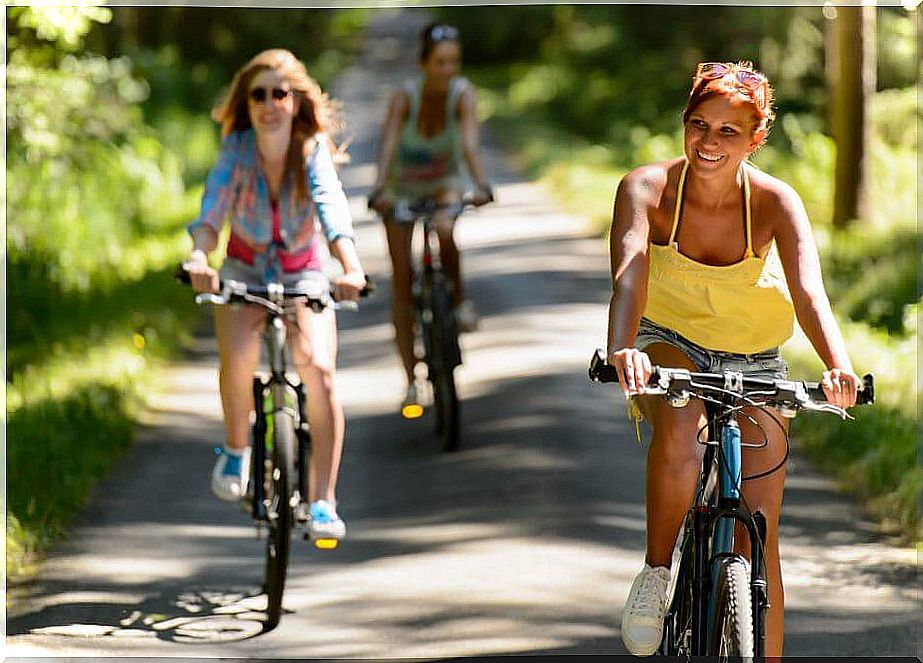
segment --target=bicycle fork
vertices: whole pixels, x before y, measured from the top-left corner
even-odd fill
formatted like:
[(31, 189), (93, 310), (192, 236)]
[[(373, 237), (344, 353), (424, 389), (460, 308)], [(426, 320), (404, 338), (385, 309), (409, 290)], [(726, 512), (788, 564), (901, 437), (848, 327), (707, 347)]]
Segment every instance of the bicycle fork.
[[(755, 656), (763, 656), (765, 641), (763, 624), (769, 605), (767, 584), (765, 578), (762, 544), (765, 540), (767, 524), (764, 514), (758, 511), (752, 514), (741, 508), (742, 460), (741, 432), (736, 419), (730, 415), (720, 428), (722, 441), (717, 453), (720, 493), (716, 508), (705, 507), (704, 526), (703, 548), (707, 548), (708, 541), (712, 541), (712, 550), (703, 550), (712, 563), (707, 575), (709, 593), (714, 588), (721, 557), (735, 554), (735, 524), (739, 523), (745, 528), (750, 544), (750, 553), (752, 612), (752, 625), (757, 636), (754, 640)], [(714, 603), (709, 599), (707, 608), (700, 606), (703, 611), (697, 614), (708, 617), (704, 622), (699, 622), (700, 643), (704, 644), (707, 633), (713, 628), (714, 614)]]

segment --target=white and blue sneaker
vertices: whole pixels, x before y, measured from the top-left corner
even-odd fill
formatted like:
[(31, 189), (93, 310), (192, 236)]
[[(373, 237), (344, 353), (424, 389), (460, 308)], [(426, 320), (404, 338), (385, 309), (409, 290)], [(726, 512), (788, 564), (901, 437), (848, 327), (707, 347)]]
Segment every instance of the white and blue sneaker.
[(234, 501), (242, 499), (245, 495), (249, 475), (251, 450), (249, 446), (242, 449), (235, 449), (225, 446), (217, 450), (219, 455), (212, 472), (211, 479), (211, 490), (219, 498), (226, 501)]
[(310, 503), (308, 522), (309, 534), (312, 541), (319, 539), (329, 539), (342, 540), (346, 535), (346, 527), (344, 522), (337, 513), (335, 503), (325, 500), (318, 500)]

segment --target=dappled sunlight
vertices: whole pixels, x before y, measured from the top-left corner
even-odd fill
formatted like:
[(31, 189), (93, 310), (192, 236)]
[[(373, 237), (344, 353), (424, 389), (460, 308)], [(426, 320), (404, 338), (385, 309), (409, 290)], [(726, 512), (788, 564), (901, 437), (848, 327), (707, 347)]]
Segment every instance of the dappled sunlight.
[[(591, 637), (614, 638), (615, 604), (627, 591), (637, 560), (634, 555), (612, 547), (567, 541), (553, 536), (546, 538), (515, 538), (477, 528), (473, 530), (461, 522), (456, 531), (473, 535), (495, 534), (489, 538), (448, 543), (436, 551), (375, 560), (319, 574), (309, 581), (296, 578), (291, 583), (294, 588), (335, 583), (339, 590), (319, 595), (311, 591), (296, 591), (302, 600), (285, 604), (297, 612), (308, 611), (318, 623), (317, 630), (305, 634), (304, 648), (318, 656), (463, 656), (477, 653), (526, 652), (538, 649), (567, 646)], [(440, 525), (433, 534), (438, 540), (440, 531), (456, 540), (454, 533)], [(357, 628), (366, 637), (355, 638)], [(421, 525), (422, 532), (434, 530)]]

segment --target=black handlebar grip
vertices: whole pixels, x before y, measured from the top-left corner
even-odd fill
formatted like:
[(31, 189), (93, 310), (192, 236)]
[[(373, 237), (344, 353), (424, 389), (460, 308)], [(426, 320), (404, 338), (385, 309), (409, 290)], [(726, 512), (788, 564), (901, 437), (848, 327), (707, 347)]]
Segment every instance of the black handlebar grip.
[(603, 349), (597, 349), (591, 358), (588, 372), (588, 376), (591, 381), (599, 383), (603, 383), (618, 382), (618, 375), (616, 369), (612, 366), (607, 364), (605, 355)]
[[(874, 379), (872, 374), (866, 374), (863, 378), (863, 387), (857, 391), (856, 405), (869, 405), (874, 404), (875, 400)], [(827, 402), (826, 395), (820, 383), (805, 382), (809, 396), (816, 402)]]
[(175, 278), (182, 283), (187, 285), (191, 284), (191, 278), (188, 271), (184, 267), (183, 263), (180, 263), (177, 268), (174, 275)]
[(863, 387), (858, 391), (856, 404), (865, 404), (872, 405), (875, 401), (874, 379), (872, 374), (867, 374), (863, 376)]
[(365, 297), (369, 296), (377, 290), (377, 286), (369, 275), (366, 275), (366, 283), (360, 293), (360, 296)]

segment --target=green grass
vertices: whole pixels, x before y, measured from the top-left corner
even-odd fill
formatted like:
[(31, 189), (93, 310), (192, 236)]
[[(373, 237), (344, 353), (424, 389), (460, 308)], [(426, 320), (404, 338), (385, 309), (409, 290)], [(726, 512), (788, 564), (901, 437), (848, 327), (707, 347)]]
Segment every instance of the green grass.
[[(174, 282), (171, 267), (159, 268), (109, 291), (74, 298), (52, 333), (12, 347), (15, 367), (7, 383), (7, 575), (13, 579), (23, 574), (84, 505), (92, 486), (107, 474), (132, 442), (136, 418), (148, 394), (157, 388), (158, 368), (176, 354), (201, 314), (187, 289)], [(164, 248), (165, 262), (175, 264), (183, 254)]]
[[(918, 465), (918, 416), (919, 388), (917, 377), (915, 329), (902, 337), (874, 330), (861, 323), (843, 322), (841, 326), (858, 374), (873, 373), (876, 385), (876, 404), (870, 407), (857, 407), (850, 411), (855, 420), (840, 421), (827, 416), (807, 414), (798, 417), (792, 426), (793, 437), (816, 463), (838, 479), (844, 487), (858, 495), (885, 528), (897, 534), (906, 542), (923, 542), (923, 519), (919, 507), (923, 494), (923, 471)], [(818, 379), (823, 367), (806, 338), (800, 333), (785, 346), (784, 351), (794, 377)]]

